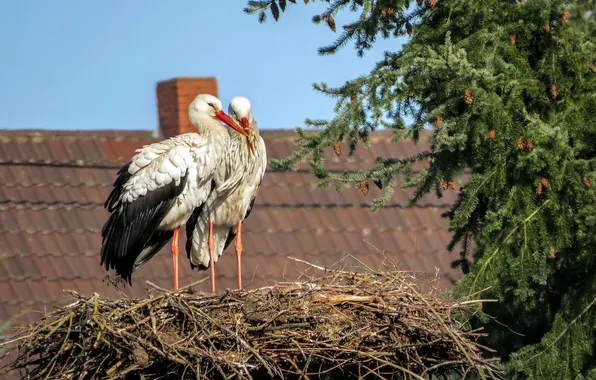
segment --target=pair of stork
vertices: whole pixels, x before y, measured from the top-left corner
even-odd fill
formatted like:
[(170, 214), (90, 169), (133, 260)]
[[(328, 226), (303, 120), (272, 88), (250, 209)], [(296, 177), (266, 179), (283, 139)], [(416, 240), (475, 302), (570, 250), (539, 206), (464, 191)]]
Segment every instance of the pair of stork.
[(114, 186), (105, 203), (110, 215), (102, 230), (101, 264), (108, 270), (115, 269), (118, 276), (131, 284), (132, 273), (154, 256), (168, 241), (172, 240), (174, 276), (174, 288), (178, 290), (178, 241), (179, 229), (185, 225), (187, 238), (185, 247), (192, 268), (211, 269), (211, 290), (215, 293), (215, 272), (214, 263), (236, 237), (236, 251), (238, 271), (238, 289), (242, 287), (241, 261), (242, 247), (241, 232), (243, 220), (250, 214), (264, 174), (267, 162), (265, 145), (252, 114), (250, 101), (244, 97), (235, 97), (229, 102), (228, 115), (223, 110), (222, 103), (216, 96), (200, 93), (189, 106), (189, 117), (197, 129), (196, 133), (185, 133), (138, 149), (130, 162), (119, 170)]

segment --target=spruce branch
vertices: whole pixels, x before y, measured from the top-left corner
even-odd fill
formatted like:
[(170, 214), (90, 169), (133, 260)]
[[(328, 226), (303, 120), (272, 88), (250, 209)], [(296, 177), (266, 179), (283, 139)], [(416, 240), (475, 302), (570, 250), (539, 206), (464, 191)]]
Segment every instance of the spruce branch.
[(460, 193), (459, 202), (452, 208), (453, 212), (450, 219), (453, 226), (460, 226), (468, 224), (472, 214), (476, 209), (479, 203), (479, 195), (482, 190), (496, 174), (497, 170), (496, 169), (485, 175), (476, 174), (472, 175), (467, 186)]
[(478, 290), (475, 286), (479, 278), (481, 278), (484, 273), (489, 265), (496, 255), (500, 252), (504, 245), (508, 243), (512, 236), (516, 233), (519, 228), (524, 226), (532, 219), (548, 204), (549, 204), (550, 200), (546, 200), (537, 208), (529, 215), (522, 221), (513, 227), (509, 233), (502, 239), (497, 249), (496, 249), (488, 256), (482, 262), (478, 270), (471, 287), (470, 292), (474, 289)]
[[(574, 342), (583, 339), (581, 329), (593, 330), (594, 313), (590, 313), (596, 304), (596, 298), (593, 297), (593, 287), (584, 295), (578, 295), (576, 298), (566, 297), (565, 308), (565, 316), (559, 315), (553, 323), (553, 327), (560, 331), (552, 331), (548, 333), (548, 339), (539, 343), (525, 347), (521, 350), (513, 355), (511, 369), (548, 368), (548, 364), (557, 363), (561, 356), (556, 349), (557, 343), (561, 345), (564, 352), (570, 357), (574, 354), (569, 350), (570, 342), (560, 342), (566, 336)], [(586, 306), (579, 310), (571, 306), (574, 302), (579, 300), (582, 301), (586, 300)], [(574, 314), (576, 315), (570, 321), (569, 318)]]

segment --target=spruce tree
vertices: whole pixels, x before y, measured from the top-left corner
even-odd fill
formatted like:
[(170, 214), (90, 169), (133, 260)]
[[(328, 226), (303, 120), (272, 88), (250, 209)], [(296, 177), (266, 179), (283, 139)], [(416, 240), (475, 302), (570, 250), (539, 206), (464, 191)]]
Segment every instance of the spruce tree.
[[(313, 21), (340, 33), (336, 41), (318, 51), (323, 55), (332, 54), (353, 41), (358, 56), (366, 53), (378, 38), (408, 37), (401, 50), (386, 53), (371, 71), (334, 89), (323, 83), (313, 85), (317, 91), (337, 99), (333, 120), (305, 120), (313, 132), (297, 128), (297, 149), (291, 156), (270, 162), (277, 169), (294, 170), (298, 163), (307, 159), (321, 186), (365, 181), (383, 188), (383, 196), (373, 202), (373, 211), (380, 209), (398, 186), (415, 188), (411, 204), (432, 191), (439, 196), (456, 182), (465, 168), (473, 172), (466, 185), (460, 186), (457, 201), (447, 214), (453, 236), (449, 249), (461, 248), (460, 259), (452, 264), (466, 273), (455, 289), (456, 296), (473, 295), (486, 288), (479, 296), (497, 298), (497, 303), (487, 303), (471, 321), (474, 327), (483, 326), (488, 334), (485, 343), (495, 349), (507, 364), (511, 378), (555, 379), (596, 378), (596, 77), (596, 26), (593, 0), (575, 1), (535, 0), (416, 0), (326, 0), (326, 11), (313, 17)], [(431, 150), (413, 157), (379, 157), (376, 169), (338, 175), (327, 171), (321, 154), (339, 141), (349, 141), (353, 150), (367, 145), (369, 133), (380, 126), (394, 132), (396, 140), (409, 137), (417, 141), (422, 133), (430, 134)], [(289, 5), (281, 0), (250, 1), (244, 12), (257, 15), (262, 23), (271, 14), (277, 21)], [(343, 12), (358, 12), (360, 17), (355, 22), (339, 26)], [(428, 161), (428, 168), (416, 174), (411, 170), (413, 162)]]

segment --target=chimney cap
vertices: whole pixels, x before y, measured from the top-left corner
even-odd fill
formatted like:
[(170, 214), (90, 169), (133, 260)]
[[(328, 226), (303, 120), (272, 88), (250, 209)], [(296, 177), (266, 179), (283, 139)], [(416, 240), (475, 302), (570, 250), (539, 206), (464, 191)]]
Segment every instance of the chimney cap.
[(170, 79), (158, 81), (157, 84), (173, 82), (180, 81), (217, 81), (217, 78), (214, 76), (177, 76), (179, 77), (174, 77)]

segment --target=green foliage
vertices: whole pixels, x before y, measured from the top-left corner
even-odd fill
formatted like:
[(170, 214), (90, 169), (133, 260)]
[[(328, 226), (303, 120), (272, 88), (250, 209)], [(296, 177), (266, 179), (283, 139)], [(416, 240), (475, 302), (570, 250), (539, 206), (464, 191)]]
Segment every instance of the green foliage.
[[(509, 364), (511, 378), (595, 378), (596, 369), (596, 198), (593, 187), (596, 183), (596, 29), (594, 0), (557, 1), (553, 0), (487, 0), (480, 2), (465, 0), (409, 1), (401, 0), (332, 0), (323, 14), (314, 16), (313, 22), (325, 21), (333, 31), (342, 9), (361, 13), (357, 21), (343, 26), (343, 31), (334, 43), (320, 49), (320, 54), (332, 54), (352, 40), (360, 56), (380, 38), (390, 38), (413, 34), (401, 50), (387, 53), (370, 72), (333, 89), (323, 83), (314, 85), (317, 91), (337, 99), (333, 120), (305, 120), (314, 131), (297, 130), (298, 149), (289, 157), (270, 162), (276, 169), (295, 170), (298, 163), (308, 159), (313, 172), (321, 179), (321, 186), (365, 180), (379, 184), (386, 192), (373, 203), (373, 211), (381, 208), (396, 186), (416, 188), (412, 203), (432, 191), (442, 197), (441, 182), (459, 178), (465, 168), (473, 172), (450, 211), (446, 213), (453, 236), (449, 249), (461, 248), (460, 259), (454, 263), (467, 274), (456, 286), (455, 295), (473, 294), (484, 288), (501, 302), (485, 305), (482, 312), (473, 318), (474, 324), (484, 326), (489, 335), (486, 340)], [(430, 134), (431, 151), (410, 158), (379, 158), (377, 168), (339, 175), (326, 171), (322, 153), (336, 141), (348, 140), (354, 151), (359, 144), (367, 145), (369, 133), (381, 126), (394, 132), (396, 140)], [(274, 11), (273, 1), (250, 1), (247, 13)], [(428, 168), (415, 175), (411, 169), (413, 162), (428, 161)]]

